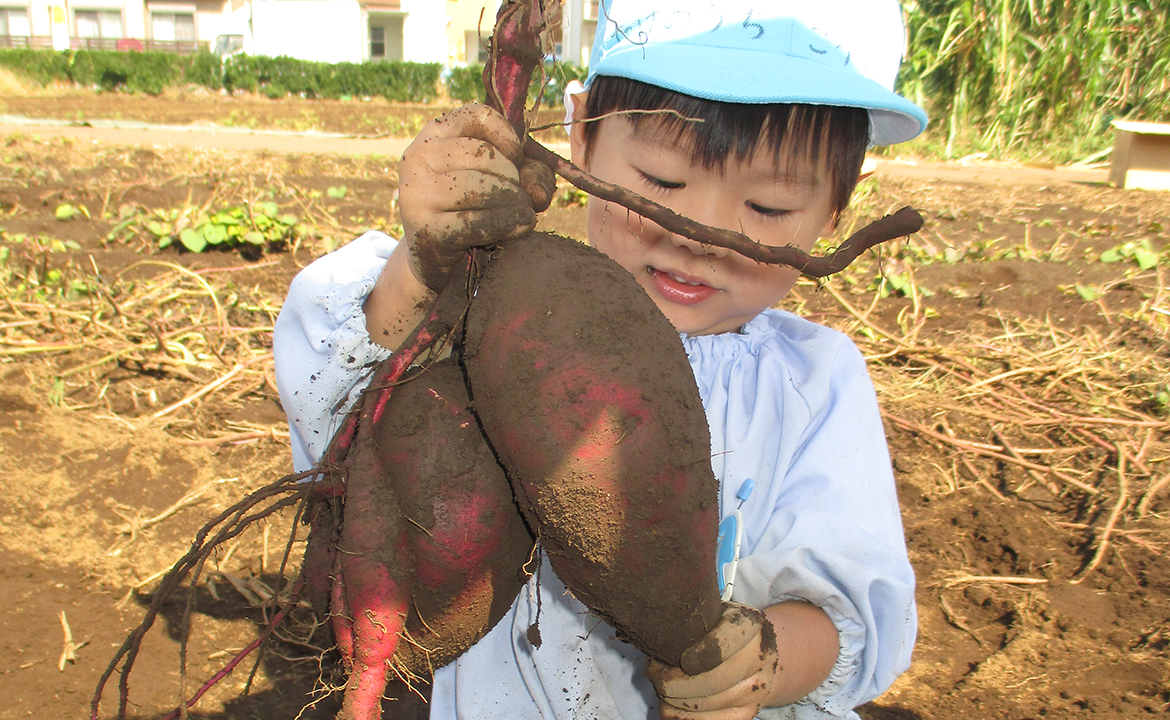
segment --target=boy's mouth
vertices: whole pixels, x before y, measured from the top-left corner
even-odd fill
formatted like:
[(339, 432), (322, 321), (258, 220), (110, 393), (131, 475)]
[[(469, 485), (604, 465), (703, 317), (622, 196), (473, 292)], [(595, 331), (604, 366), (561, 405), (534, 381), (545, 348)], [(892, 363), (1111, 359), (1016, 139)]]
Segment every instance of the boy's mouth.
[(650, 277), (652, 286), (663, 299), (670, 302), (683, 305), (693, 305), (701, 302), (718, 293), (718, 290), (695, 279), (674, 273), (647, 266), (647, 271)]

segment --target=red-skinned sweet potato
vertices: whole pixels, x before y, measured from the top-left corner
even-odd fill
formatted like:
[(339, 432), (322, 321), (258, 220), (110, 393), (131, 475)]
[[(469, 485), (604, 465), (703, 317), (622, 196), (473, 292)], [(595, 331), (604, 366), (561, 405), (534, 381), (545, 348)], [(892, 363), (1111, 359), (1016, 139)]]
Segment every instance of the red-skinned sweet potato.
[[(344, 483), (345, 491), (329, 612), (349, 675), (341, 718), (359, 720), (377, 719), (389, 668), (427, 681), (434, 669), (456, 659), (497, 622), (519, 592), (533, 548), (532, 527), (565, 586), (630, 642), (656, 659), (673, 664), (719, 620), (721, 608), (714, 574), (718, 487), (710, 469), (707, 422), (679, 336), (625, 269), (596, 251), (565, 238), (535, 233), (497, 248), (477, 281), (472, 298), (446, 291), (432, 327), (450, 327), (459, 336), (460, 324), (445, 317), (468, 314), (456, 352), (465, 370), (450, 360), (435, 362), (408, 381), (388, 385), (397, 366), (393, 357), (377, 370), (357, 410), (330, 451), (324, 497)], [(328, 544), (311, 538), (305, 560), (311, 595), (326, 562)], [(312, 531), (332, 536), (330, 508), (336, 499), (323, 498)], [(469, 411), (468, 386), (475, 395), (475, 416)]]
[(347, 457), (346, 489), (340, 539), (336, 554), (334, 585), (330, 613), (335, 637), (349, 676), (339, 717), (348, 720), (375, 720), (381, 717), (381, 698), (386, 685), (389, 664), (399, 646), (411, 599), (411, 580), (413, 559), (406, 530), (407, 522), (399, 507), (393, 484), (387, 473), (388, 466), (370, 434), (358, 433)]
[[(509, 473), (519, 506), (544, 547), (559, 578), (586, 606), (609, 621), (623, 638), (658, 660), (678, 667), (682, 653), (718, 622), (722, 609), (714, 571), (718, 484), (711, 472), (709, 431), (693, 376), (676, 331), (625, 269), (598, 252), (563, 237), (534, 233), (499, 246), (477, 283), (465, 326), (464, 361), (475, 407), (486, 435)], [(540, 38), (548, 20), (541, 0), (506, 0), (501, 4), (483, 77), (489, 104), (505, 115), (523, 139), (526, 133), (525, 104), (529, 82), (542, 55)]]
[[(339, 718), (358, 720), (378, 719), (389, 672), (409, 682), (429, 682), (433, 670), (455, 659), (499, 621), (522, 586), (534, 542), (515, 505), (511, 488), (469, 409), (462, 371), (449, 359), (433, 363), (417, 377), (393, 389), (387, 400), (377, 384), (388, 370), (388, 362), (374, 375), (374, 389), (363, 396), (358, 425), (341, 467), (346, 489), (336, 552), (322, 552), (328, 544), (311, 536), (304, 565), (315, 569), (331, 554), (334, 559), (328, 610), (339, 650), (349, 675)], [(331, 536), (329, 502), (320, 499), (312, 533)]]
[(509, 483), (471, 413), (463, 373), (450, 358), (430, 365), (419, 377), (397, 388), (388, 406), (386, 420), (374, 428), (374, 441), (388, 472), (385, 479), (394, 486), (400, 511), (406, 520), (412, 566), (413, 600), (406, 624), (409, 641), (400, 645), (395, 660), (408, 672), (429, 680), (432, 670), (453, 661), (500, 620), (528, 577), (523, 568), (532, 556), (534, 540), (517, 509)]
[(582, 602), (614, 625), (619, 635), (656, 659), (677, 666), (682, 651), (701, 638), (718, 620), (722, 610), (714, 572), (717, 528), (717, 483), (711, 471), (709, 430), (692, 373), (677, 333), (627, 271), (597, 251), (565, 238), (535, 233), (499, 246), (479, 283), (468, 316), (464, 359), (475, 407), (489, 440), (508, 471), (522, 512), (537, 534), (561, 580)]
[[(478, 427), (470, 421), (462, 379), (449, 368), (397, 386), (404, 371), (438, 340), (456, 330), (467, 304), (465, 278), (452, 282), (412, 339), (378, 370), (358, 410), (346, 418), (316, 472), (325, 479), (308, 494), (311, 534), (303, 564), (304, 591), (316, 607), (328, 606), (339, 649), (350, 672), (341, 717), (356, 720), (378, 718), (389, 665), (419, 677), (454, 659), (495, 623), (513, 599), (533, 544), (519, 513), (538, 535), (557, 573), (574, 594), (648, 655), (672, 665), (718, 621), (721, 609), (714, 572), (718, 485), (710, 473), (708, 432), (699, 397), (677, 335), (626, 271), (603, 256), (567, 239), (535, 234), (499, 247), (470, 304), (464, 358), (481, 425), (508, 471), (508, 489)], [(539, 60), (546, 8), (540, 0), (504, 0), (485, 73), (488, 98), (523, 135), (527, 85)], [(762, 247), (741, 236), (726, 238), (623, 190), (599, 182), (529, 143), (526, 151), (592, 194), (620, 203), (680, 234), (752, 254)], [(127, 674), (162, 600), (157, 600), (102, 676), (91, 705), (95, 720), (104, 684), (124, 656), (119, 716), (124, 716), (128, 699)], [(234, 521), (207, 543), (202, 537), (164, 581), (163, 598), (224, 539), (241, 530)], [(467, 444), (470, 467), (451, 468), (444, 448)], [(903, 222), (854, 244), (859, 247), (915, 230)], [(254, 643), (196, 693), (196, 698), (240, 661)], [(796, 267), (822, 267), (802, 255), (791, 262)], [(264, 492), (288, 492), (285, 479)], [(254, 517), (262, 517), (284, 506), (283, 499)], [(250, 496), (240, 507), (249, 508), (260, 500)]]

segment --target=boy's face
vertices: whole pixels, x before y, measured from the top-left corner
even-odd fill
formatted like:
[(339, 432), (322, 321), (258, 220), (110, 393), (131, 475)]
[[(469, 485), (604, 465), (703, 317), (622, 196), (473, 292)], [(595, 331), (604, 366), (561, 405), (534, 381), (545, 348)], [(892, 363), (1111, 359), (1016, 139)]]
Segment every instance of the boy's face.
[[(805, 251), (832, 228), (833, 216), (828, 178), (807, 162), (793, 162), (790, 175), (784, 161), (777, 165), (762, 141), (758, 152), (745, 163), (729, 157), (722, 171), (692, 164), (689, 148), (646, 120), (637, 131), (623, 116), (602, 119), (587, 164), (582, 124), (572, 126), (572, 160), (600, 179), (625, 187), (700, 223), (742, 233), (764, 245), (794, 245)], [(590, 198), (588, 217), (589, 243), (629, 270), (677, 330), (692, 336), (734, 331), (787, 295), (800, 273), (786, 266), (761, 264), (725, 249), (700, 244), (676, 235), (618, 205)]]

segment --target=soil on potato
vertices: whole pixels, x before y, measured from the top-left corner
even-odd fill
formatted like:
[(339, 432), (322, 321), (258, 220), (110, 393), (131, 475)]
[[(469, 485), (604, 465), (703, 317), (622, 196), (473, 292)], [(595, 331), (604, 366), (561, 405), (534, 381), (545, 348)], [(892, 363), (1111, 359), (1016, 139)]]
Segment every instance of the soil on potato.
[[(42, 313), (13, 294), (0, 307), (5, 353), (0, 360), (0, 648), (0, 718), (83, 718), (99, 674), (140, 615), (159, 573), (184, 552), (200, 524), (241, 496), (291, 470), (279, 400), (259, 369), (248, 381), (193, 397), (232, 366), (207, 364), (245, 343), (260, 355), (272, 339), (263, 326), (207, 348), (203, 358), (164, 357), (146, 342), (117, 357), (72, 335), (70, 315)], [(1111, 507), (1075, 493), (1049, 492), (1017, 465), (991, 463), (983, 477), (971, 476), (954, 447), (891, 421), (887, 425), (912, 561), (918, 574), (920, 627), (913, 666), (888, 693), (860, 711), (865, 718), (907, 720), (931, 717), (1140, 717), (1165, 713), (1170, 704), (1170, 566), (1165, 556), (1170, 492), (1152, 498), (1145, 519), (1115, 535), (1100, 564), (1077, 583)], [(185, 153), (10, 136), (0, 143), (0, 241), (7, 269), (40, 279), (44, 293), (62, 292), (71, 280), (86, 281), (95, 304), (117, 283), (150, 284), (177, 266), (217, 285), (224, 325), (237, 329), (275, 311), (292, 275), (314, 256), (370, 227), (393, 231), (394, 168), (381, 161), (308, 155)], [(887, 252), (886, 277), (910, 277), (923, 294), (860, 295), (867, 278), (845, 276), (872, 327), (911, 332), (942, 347), (966, 337), (998, 332), (1009, 318), (1110, 339), (1093, 363), (1123, 352), (1160, 364), (1169, 356), (1165, 331), (1137, 317), (1162, 286), (1158, 271), (1127, 273), (1133, 262), (1101, 263), (1097, 254), (1129, 241), (1164, 250), (1170, 237), (1170, 195), (1061, 181), (1035, 182), (1007, 169), (970, 181), (957, 166), (948, 180), (912, 176), (887, 166), (856, 200), (866, 218), (911, 203), (928, 216), (921, 239), (939, 252), (961, 247), (960, 256), (907, 269)], [(293, 517), (287, 514), (256, 527), (223, 550), (195, 595), (187, 653), (187, 694), (256, 636), (264, 615), (257, 601), (276, 579)], [(251, 659), (206, 694), (191, 717), (287, 719), (312, 700), (320, 701), (301, 717), (331, 718), (338, 698), (319, 691), (338, 682), (335, 654), (325, 651), (303, 611), (263, 656), (246, 697)], [(138, 234), (117, 233), (120, 207), (142, 215), (191, 207), (225, 207), (241, 199), (274, 201), (307, 226), (299, 237), (252, 260), (234, 252), (160, 251), (146, 224)], [(131, 678), (131, 718), (155, 718), (172, 709), (180, 695), (179, 642), (185, 600), (175, 599), (149, 634)], [(162, 97), (145, 103), (105, 94), (79, 109), (85, 115), (164, 119), (143, 111), (180, 113), (188, 99)], [(934, 405), (964, 402), (916, 387), (893, 393), (879, 381), (883, 410), (925, 423)], [(828, 291), (802, 283), (785, 306), (830, 325), (848, 318)], [(567, 192), (541, 227), (578, 237), (583, 233), (582, 206)], [(993, 439), (977, 416), (951, 411), (941, 418), (956, 436)], [(1134, 429), (1133, 446), (1166, 447), (1165, 423)], [(301, 101), (271, 102), (272, 124), (297, 122)], [(45, 117), (44, 105), (13, 107), (32, 98), (4, 98), (6, 111)], [(204, 292), (195, 283), (153, 300), (161, 304)], [(1024, 578), (1035, 583), (955, 582), (959, 576)], [(116, 677), (108, 687), (100, 716), (110, 717), (116, 707)], [(1164, 451), (1145, 456), (1159, 477), (1166, 474)], [(62, 203), (87, 212), (58, 220)], [(300, 557), (304, 528), (290, 554)], [(1141, 376), (1142, 361), (1125, 371)]]

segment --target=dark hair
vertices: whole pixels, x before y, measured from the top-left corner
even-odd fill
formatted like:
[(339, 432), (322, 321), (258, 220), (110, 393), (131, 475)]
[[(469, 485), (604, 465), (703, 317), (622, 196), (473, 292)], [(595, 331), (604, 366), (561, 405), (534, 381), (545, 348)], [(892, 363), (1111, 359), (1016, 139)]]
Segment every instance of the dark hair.
[[(802, 160), (824, 161), (831, 180), (831, 197), (835, 217), (844, 210), (856, 184), (869, 140), (869, 122), (867, 110), (856, 108), (794, 104), (739, 104), (706, 100), (627, 78), (599, 75), (593, 80), (585, 108), (586, 117), (592, 119), (627, 110), (670, 110), (676, 112), (651, 115), (632, 113), (625, 117), (636, 127), (647, 121), (658, 123), (668, 132), (675, 133), (675, 139), (689, 147), (693, 161), (707, 169), (722, 169), (732, 152), (740, 162), (750, 158), (761, 139), (780, 161), (780, 150), (787, 139), (789, 147), (803, 149), (788, 156), (786, 163)], [(587, 160), (591, 153), (600, 123), (590, 122), (584, 125)]]

